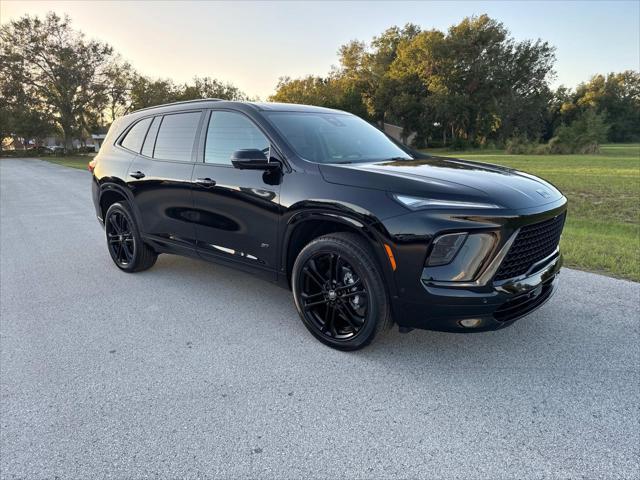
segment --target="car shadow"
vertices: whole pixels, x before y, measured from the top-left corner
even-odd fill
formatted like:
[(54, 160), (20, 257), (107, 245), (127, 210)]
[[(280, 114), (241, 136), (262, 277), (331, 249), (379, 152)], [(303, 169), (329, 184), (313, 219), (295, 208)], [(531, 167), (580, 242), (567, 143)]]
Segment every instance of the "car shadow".
[[(558, 320), (554, 308), (560, 300), (557, 295), (539, 310), (519, 320), (507, 328), (495, 331), (474, 333), (453, 333), (418, 330), (400, 334), (396, 325), (376, 338), (374, 342), (363, 350), (345, 353), (333, 350), (314, 339), (303, 326), (294, 307), (290, 291), (277, 285), (243, 272), (221, 265), (194, 259), (170, 255), (161, 255), (155, 267), (142, 275), (169, 277), (189, 284), (191, 294), (199, 299), (209, 296), (213, 307), (218, 297), (243, 296), (255, 303), (263, 306), (273, 313), (260, 319), (246, 318), (241, 320), (242, 328), (264, 329), (265, 335), (275, 327), (291, 329), (283, 335), (302, 335), (306, 343), (305, 348), (319, 349), (322, 356), (333, 355), (383, 363), (389, 367), (407, 369), (491, 369), (510, 368), (516, 365), (529, 366), (551, 356), (558, 360), (559, 355), (570, 355), (558, 342)], [(214, 285), (217, 296), (211, 297), (211, 290)]]

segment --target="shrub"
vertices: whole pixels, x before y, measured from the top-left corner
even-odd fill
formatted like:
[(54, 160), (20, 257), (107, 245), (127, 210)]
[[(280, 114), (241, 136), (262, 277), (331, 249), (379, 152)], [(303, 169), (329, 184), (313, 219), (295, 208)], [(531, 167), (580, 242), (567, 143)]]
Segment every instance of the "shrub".
[(551, 153), (550, 146), (549, 144), (539, 143), (541, 144), (536, 144), (534, 148), (532, 153), (536, 155), (546, 155)]
[(505, 147), (507, 153), (516, 155), (527, 154), (543, 155), (548, 154), (587, 154), (598, 153), (600, 144), (606, 140), (609, 127), (606, 123), (603, 114), (598, 114), (592, 110), (588, 110), (576, 118), (570, 125), (561, 125), (556, 131), (556, 135), (545, 144), (529, 141), (525, 136), (515, 136), (507, 140)]
[(530, 154), (534, 153), (539, 143), (530, 141), (524, 136), (519, 136), (517, 135), (507, 140), (505, 144), (505, 149), (508, 154), (513, 154), (517, 155), (524, 154)]
[(605, 121), (604, 114), (598, 114), (592, 109), (584, 112), (569, 125), (562, 125), (557, 128), (555, 137), (551, 139), (549, 143), (552, 153), (577, 153), (586, 154), (598, 152), (600, 144), (606, 141), (609, 129), (609, 125)]
[(466, 139), (460, 137), (457, 137), (452, 141), (451, 145), (451, 149), (457, 151), (461, 151), (468, 150), (475, 147), (474, 143)]
[(18, 149), (16, 150), (2, 150), (0, 153), (0, 157), (17, 158), (25, 158), (43, 156), (48, 156), (49, 154), (44, 152), (40, 149)]
[(570, 146), (561, 142), (558, 137), (554, 137), (549, 140), (548, 144), (548, 153), (553, 154), (568, 154), (572, 153)]

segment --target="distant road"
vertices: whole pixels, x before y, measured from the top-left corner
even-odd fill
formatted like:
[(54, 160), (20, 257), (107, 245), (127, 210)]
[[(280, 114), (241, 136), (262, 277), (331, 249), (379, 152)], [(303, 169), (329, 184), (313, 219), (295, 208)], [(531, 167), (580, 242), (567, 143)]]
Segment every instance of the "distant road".
[(360, 353), (340, 353), (315, 341), (299, 321), (289, 292), (240, 272), (184, 258), (162, 255), (153, 269), (139, 274), (123, 274), (112, 264), (90, 200), (90, 174), (40, 161), (1, 159), (0, 164), (0, 453), (1, 478), (293, 478), (638, 478), (640, 474), (640, 284), (564, 269), (557, 295), (539, 311), (502, 331), (465, 335), (418, 331), (403, 335), (394, 330)]

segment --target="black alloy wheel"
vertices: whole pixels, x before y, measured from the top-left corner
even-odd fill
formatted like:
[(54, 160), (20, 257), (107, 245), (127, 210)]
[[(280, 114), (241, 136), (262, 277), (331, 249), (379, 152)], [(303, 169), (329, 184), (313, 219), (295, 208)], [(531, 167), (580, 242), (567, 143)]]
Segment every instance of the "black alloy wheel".
[(369, 295), (362, 281), (353, 267), (340, 254), (332, 252), (321, 252), (308, 259), (302, 269), (300, 298), (302, 308), (320, 332), (336, 340), (344, 340), (356, 336), (362, 329), (367, 319), (368, 303)]
[(156, 263), (157, 255), (150, 246), (144, 243), (140, 235), (139, 230), (126, 202), (118, 202), (111, 205), (107, 211), (104, 219), (107, 244), (110, 255), (117, 267), (126, 272), (136, 272), (148, 269)]
[(123, 213), (119, 211), (115, 211), (109, 217), (105, 227), (107, 236), (110, 253), (115, 262), (121, 267), (126, 268), (133, 260), (136, 248), (132, 230), (128, 220)]
[(370, 343), (378, 332), (390, 326), (390, 316), (386, 290), (377, 264), (367, 246), (359, 236), (349, 233), (336, 233), (320, 237), (309, 244), (300, 252), (293, 268), (292, 283), (295, 303), (304, 324), (315, 337), (331, 347), (343, 350), (353, 350), (361, 348)]

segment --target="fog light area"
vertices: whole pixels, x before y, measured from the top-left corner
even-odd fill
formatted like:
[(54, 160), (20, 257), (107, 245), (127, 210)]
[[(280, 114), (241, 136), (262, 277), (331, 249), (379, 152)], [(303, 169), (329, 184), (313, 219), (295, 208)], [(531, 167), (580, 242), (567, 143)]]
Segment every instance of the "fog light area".
[(464, 319), (459, 322), (461, 326), (468, 328), (474, 328), (478, 327), (482, 323), (482, 319)]

